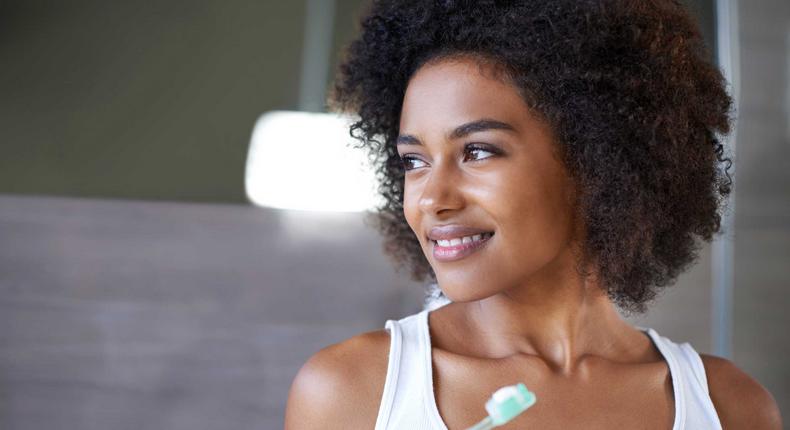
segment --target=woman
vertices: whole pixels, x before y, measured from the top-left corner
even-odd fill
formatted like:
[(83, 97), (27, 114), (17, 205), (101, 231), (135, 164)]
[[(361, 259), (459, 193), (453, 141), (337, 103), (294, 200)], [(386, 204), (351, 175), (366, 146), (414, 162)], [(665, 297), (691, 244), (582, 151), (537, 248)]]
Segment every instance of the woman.
[(286, 415), (286, 429), (465, 429), (486, 416), (482, 405), (497, 388), (522, 382), (537, 395), (537, 403), (502, 429), (640, 428), (659, 429), (780, 429), (781, 421), (775, 401), (762, 386), (726, 359), (697, 353), (689, 343), (677, 344), (650, 329), (630, 326), (617, 312), (642, 313), (653, 299), (696, 259), (701, 239), (709, 242), (720, 227), (720, 215), (731, 184), (720, 135), (729, 132), (731, 101), (719, 70), (710, 62), (695, 23), (677, 2), (669, 0), (553, 0), (533, 1), (375, 0), (362, 22), (362, 35), (350, 45), (332, 97), (335, 108), (360, 115), (351, 132), (376, 160), (385, 203), (379, 219), (388, 252), (417, 279), (435, 282), (451, 303), (388, 323), (384, 330), (365, 333), (319, 351), (302, 367), (291, 388)]

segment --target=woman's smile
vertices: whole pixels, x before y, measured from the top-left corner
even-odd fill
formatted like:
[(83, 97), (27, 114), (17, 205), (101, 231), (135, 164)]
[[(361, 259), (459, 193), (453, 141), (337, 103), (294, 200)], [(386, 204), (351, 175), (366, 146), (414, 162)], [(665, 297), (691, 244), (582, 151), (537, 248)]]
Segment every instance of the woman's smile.
[(448, 262), (462, 259), (480, 250), (484, 249), (493, 236), (493, 233), (486, 233), (470, 236), (465, 236), (461, 238), (456, 238), (449, 240), (431, 240), (432, 250), (433, 255), (436, 260), (442, 262)]

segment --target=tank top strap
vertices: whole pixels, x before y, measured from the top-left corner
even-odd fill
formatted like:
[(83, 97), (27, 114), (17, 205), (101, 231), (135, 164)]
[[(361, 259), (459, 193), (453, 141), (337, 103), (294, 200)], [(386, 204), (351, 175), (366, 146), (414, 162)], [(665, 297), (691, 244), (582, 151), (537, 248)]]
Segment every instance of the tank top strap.
[(390, 333), (390, 347), (388, 368), (383, 393), (375, 426), (375, 430), (387, 430), (405, 428), (411, 428), (415, 430), (421, 430), (431, 428), (422, 425), (426, 415), (424, 407), (424, 392), (425, 376), (424, 362), (425, 348), (422, 330), (424, 314), (420, 312), (403, 318), (399, 320), (386, 320), (385, 327)]
[(398, 321), (392, 320), (387, 320), (385, 324), (385, 329), (390, 333), (390, 346), (388, 356), (388, 362), (387, 373), (383, 393), (375, 426), (375, 430), (387, 430), (389, 419), (393, 406), (399, 372), (402, 343), (402, 330)]
[(689, 342), (677, 343), (659, 334), (652, 328), (644, 329), (650, 336), (668, 363), (671, 371), (676, 407), (676, 417), (675, 430), (689, 430), (699, 428), (721, 430), (721, 424), (714, 406), (710, 397), (704, 366), (700, 356)]
[(709, 395), (709, 387), (703, 362), (700, 356), (690, 343), (686, 342), (681, 344), (679, 349), (682, 355), (683, 359), (691, 370), (695, 378), (706, 395)]
[(674, 343), (657, 333), (653, 328), (637, 327), (648, 335), (665, 360), (668, 366), (672, 383), (673, 391), (675, 415), (673, 422), (673, 430), (681, 430), (685, 429), (686, 415), (687, 411), (686, 407), (687, 395), (685, 375), (682, 364), (678, 361)]
[(659, 340), (671, 353), (678, 366), (688, 383), (694, 385), (707, 395), (709, 395), (708, 383), (703, 363), (700, 356), (689, 342), (678, 343), (674, 342), (663, 336), (659, 335), (653, 330)]

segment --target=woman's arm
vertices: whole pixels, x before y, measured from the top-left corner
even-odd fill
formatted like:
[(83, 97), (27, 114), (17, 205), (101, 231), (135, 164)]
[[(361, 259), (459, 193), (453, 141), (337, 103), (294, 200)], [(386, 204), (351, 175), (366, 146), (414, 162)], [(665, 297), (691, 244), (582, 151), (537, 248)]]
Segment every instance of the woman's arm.
[(713, 402), (724, 430), (736, 429), (751, 429), (782, 430), (782, 423), (780, 412), (776, 402), (771, 393), (758, 382), (740, 369), (727, 359), (707, 354), (700, 354), (704, 364), (711, 398)]
[(290, 389), (285, 416), (285, 430), (341, 429), (374, 428), (382, 395), (387, 372), (389, 345), (389, 334), (382, 330), (362, 334), (337, 344), (331, 345), (319, 351), (304, 364), (297, 374)]

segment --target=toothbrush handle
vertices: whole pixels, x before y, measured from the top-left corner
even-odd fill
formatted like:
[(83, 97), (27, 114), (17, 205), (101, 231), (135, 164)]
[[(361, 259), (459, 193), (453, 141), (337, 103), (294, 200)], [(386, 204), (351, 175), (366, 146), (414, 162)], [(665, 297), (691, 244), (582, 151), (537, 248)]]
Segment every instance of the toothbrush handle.
[(493, 428), (494, 427), (492, 417), (488, 416), (473, 426), (468, 428), (467, 430), (489, 430)]

